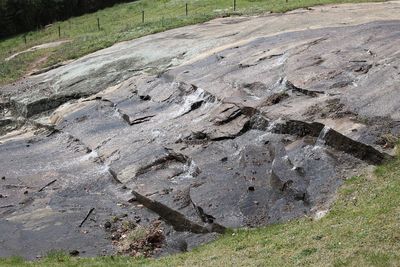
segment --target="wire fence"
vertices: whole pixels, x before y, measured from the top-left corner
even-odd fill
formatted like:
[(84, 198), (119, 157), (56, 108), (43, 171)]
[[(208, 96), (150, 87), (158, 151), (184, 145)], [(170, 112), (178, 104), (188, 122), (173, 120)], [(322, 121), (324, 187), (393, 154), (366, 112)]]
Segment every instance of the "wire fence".
[[(56, 41), (57, 39), (68, 38), (86, 34), (95, 34), (101, 32), (105, 34), (114, 33), (128, 33), (136, 30), (141, 31), (147, 27), (154, 29), (154, 32), (198, 22), (202, 22), (220, 16), (228, 16), (236, 14), (256, 14), (268, 10), (268, 7), (280, 5), (288, 5), (288, 0), (213, 0), (189, 0), (184, 2), (179, 0), (156, 0), (158, 1), (138, 2), (133, 2), (132, 6), (128, 6), (125, 11), (120, 14), (113, 14), (119, 17), (109, 17), (113, 15), (107, 14), (108, 9), (84, 16), (90, 16), (82, 20), (78, 17), (67, 21), (54, 23), (40, 30), (40, 35), (42, 35), (46, 41)], [(22, 38), (25, 45), (32, 43), (41, 38), (30, 34), (24, 34)]]

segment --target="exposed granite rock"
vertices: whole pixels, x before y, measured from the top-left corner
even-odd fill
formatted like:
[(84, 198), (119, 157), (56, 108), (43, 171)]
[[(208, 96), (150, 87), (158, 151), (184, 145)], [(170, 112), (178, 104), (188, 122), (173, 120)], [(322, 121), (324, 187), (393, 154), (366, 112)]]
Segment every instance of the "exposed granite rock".
[[(379, 164), (388, 159), (393, 146), (387, 146), (388, 136), (396, 137), (400, 129), (400, 98), (395, 81), (399, 74), (400, 21), (381, 21), (398, 15), (389, 3), (341, 6), (333, 11), (320, 6), (311, 12), (280, 15), (283, 20), (270, 16), (219, 19), (199, 25), (173, 30), (117, 45), (3, 88), (0, 92), (0, 178), (1, 203), (0, 219), (0, 256), (21, 255), (30, 259), (51, 249), (62, 249), (86, 256), (115, 253), (114, 243), (124, 239), (116, 226), (148, 227), (157, 222), (157, 255), (190, 249), (215, 237), (230, 227), (255, 227), (284, 221), (328, 209), (343, 179), (371, 164)], [(181, 33), (189, 30), (194, 33), (190, 39)], [(317, 27), (306, 29), (316, 21), (324, 21)], [(230, 35), (225, 34), (240, 30), (240, 34)], [(349, 26), (341, 24), (351, 18)]]

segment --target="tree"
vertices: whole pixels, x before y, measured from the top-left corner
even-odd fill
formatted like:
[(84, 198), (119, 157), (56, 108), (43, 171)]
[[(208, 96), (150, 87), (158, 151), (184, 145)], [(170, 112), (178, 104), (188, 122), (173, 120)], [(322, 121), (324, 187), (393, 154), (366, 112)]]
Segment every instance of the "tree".
[(38, 27), (44, 26), (58, 20), (64, 20), (74, 16), (81, 15), (85, 13), (95, 12), (99, 9), (107, 7), (120, 2), (129, 2), (133, 0), (0, 0), (0, 38), (2, 38), (16, 34), (36, 29)]

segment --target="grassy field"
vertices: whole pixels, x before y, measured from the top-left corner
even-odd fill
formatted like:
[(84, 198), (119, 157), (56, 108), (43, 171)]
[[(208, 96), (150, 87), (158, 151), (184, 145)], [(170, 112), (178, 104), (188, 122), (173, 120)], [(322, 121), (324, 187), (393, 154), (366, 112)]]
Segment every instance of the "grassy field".
[[(236, 0), (237, 6), (236, 11), (233, 10), (233, 0), (140, 0), (136, 2), (121, 4), (90, 14), (55, 23), (41, 30), (30, 32), (25, 35), (19, 35), (8, 39), (0, 40), (0, 85), (15, 81), (30, 71), (53, 65), (70, 59), (74, 59), (103, 48), (108, 47), (118, 42), (182, 26), (206, 21), (219, 16), (225, 16), (235, 14), (255, 14), (268, 11), (277, 12), (283, 12), (302, 7), (331, 3), (369, 2), (374, 0), (287, 0), (240, 0)], [(70, 40), (70, 42), (54, 48), (22, 54), (9, 61), (5, 61), (9, 56), (37, 45), (60, 40)], [(185, 3), (188, 3), (188, 17), (185, 13)], [(142, 24), (142, 10), (145, 15), (145, 22)], [(98, 29), (97, 18), (100, 22), (100, 30)], [(59, 36), (59, 27), (61, 31), (61, 36)], [(26, 36), (26, 45), (24, 36)]]
[(38, 262), (25, 262), (17, 257), (0, 261), (0, 265), (5, 266), (204, 266), (337, 266), (400, 266), (400, 154), (391, 162), (377, 168), (373, 174), (359, 176), (348, 179), (341, 188), (336, 202), (328, 215), (317, 221), (309, 218), (304, 218), (283, 224), (274, 225), (254, 230), (240, 230), (228, 233), (216, 241), (198, 248), (191, 252), (168, 257), (157, 260), (139, 259), (124, 257), (104, 257), (84, 259), (67, 257), (62, 253), (53, 253), (47, 258)]

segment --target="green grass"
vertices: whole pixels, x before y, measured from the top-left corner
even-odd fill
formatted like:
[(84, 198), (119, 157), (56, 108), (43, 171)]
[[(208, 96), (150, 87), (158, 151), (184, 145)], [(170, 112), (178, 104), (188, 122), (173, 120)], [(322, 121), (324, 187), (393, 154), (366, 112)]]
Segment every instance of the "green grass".
[(40, 262), (26, 262), (19, 258), (13, 258), (0, 260), (0, 265), (5, 266), (400, 266), (400, 155), (395, 160), (377, 168), (373, 174), (354, 177), (346, 181), (339, 191), (337, 200), (328, 215), (319, 220), (304, 218), (285, 223), (252, 230), (241, 230), (227, 233), (216, 241), (198, 248), (191, 252), (170, 256), (156, 260), (150, 259), (122, 257), (72, 258), (56, 251)]
[[(12, 82), (20, 78), (32, 67), (45, 67), (71, 59), (75, 59), (100, 49), (108, 47), (118, 42), (127, 40), (181, 26), (203, 22), (219, 16), (224, 16), (234, 14), (255, 14), (267, 11), (282, 12), (302, 7), (331, 3), (371, 2), (377, 0), (289, 0), (287, 4), (285, 0), (237, 0), (237, 11), (233, 12), (233, 0), (141, 0), (131, 3), (120, 4), (94, 13), (73, 18), (66, 21), (56, 23), (44, 29), (30, 32), (26, 34), (27, 43), (26, 45), (22, 34), (8, 39), (0, 40), (0, 85)], [(72, 41), (55, 48), (49, 49), (45, 52), (33, 52), (19, 56), (5, 63), (4, 59), (13, 54), (39, 44), (60, 40), (61, 39), (69, 39)], [(35, 65), (34, 62), (45, 56), (49, 56), (47, 60)], [(145, 10), (145, 24), (141, 22), (141, 10)], [(185, 16), (185, 5), (187, 1), (189, 9), (189, 16)], [(97, 27), (97, 18), (100, 19), (101, 31)], [(61, 29), (61, 38), (57, 35), (59, 25)]]

